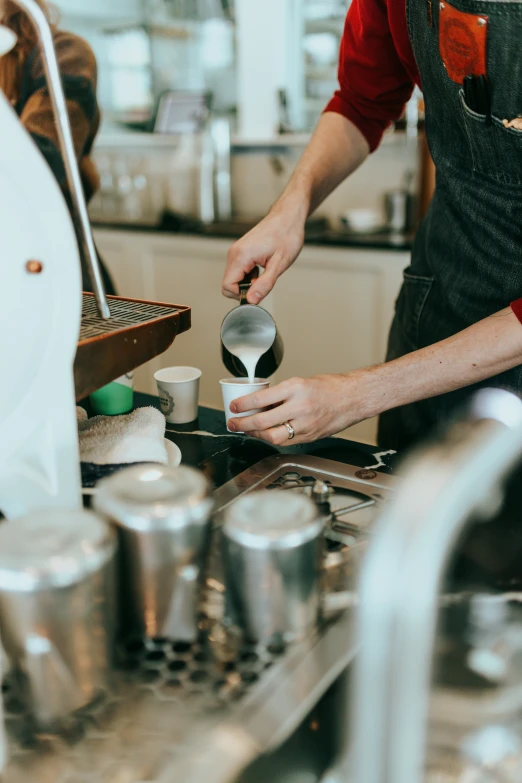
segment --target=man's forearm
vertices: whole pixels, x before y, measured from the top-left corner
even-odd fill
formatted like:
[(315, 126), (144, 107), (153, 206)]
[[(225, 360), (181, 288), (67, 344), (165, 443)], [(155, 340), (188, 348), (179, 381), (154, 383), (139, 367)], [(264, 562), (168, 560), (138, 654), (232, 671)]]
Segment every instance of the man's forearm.
[(362, 371), (365, 375), (363, 383), (367, 417), (375, 416), (387, 410), (464, 387), (494, 376), (522, 364), (522, 325), (509, 307), (449, 338), (426, 348), (411, 353), (391, 362)]
[(297, 166), (284, 193), (272, 209), (293, 211), (305, 220), (345, 178), (359, 167), (369, 154), (369, 145), (359, 130), (348, 120), (339, 114), (328, 112), (322, 116), (309, 144)]

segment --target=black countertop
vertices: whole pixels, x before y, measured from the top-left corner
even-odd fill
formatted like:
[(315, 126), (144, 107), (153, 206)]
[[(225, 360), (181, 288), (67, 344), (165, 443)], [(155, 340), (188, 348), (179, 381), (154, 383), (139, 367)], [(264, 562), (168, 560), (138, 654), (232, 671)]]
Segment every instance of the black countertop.
[(368, 234), (337, 230), (329, 230), (317, 235), (310, 233), (306, 240), (306, 244), (325, 246), (354, 248), (372, 250), (378, 250), (404, 252), (410, 252), (413, 246), (414, 234), (413, 232), (402, 234), (393, 233), (388, 231), (382, 231)]
[[(412, 248), (414, 233), (395, 234), (385, 230), (367, 234), (331, 229), (326, 220), (319, 218), (312, 218), (307, 224), (305, 235), (305, 244), (312, 245), (407, 252)], [(136, 231), (144, 233), (159, 233), (167, 235), (184, 235), (235, 240), (240, 238), (254, 226), (255, 222), (242, 219), (233, 219), (205, 225), (196, 219), (186, 218), (181, 219), (174, 216), (165, 216), (160, 225), (150, 226), (116, 223), (115, 224), (93, 222), (93, 228), (128, 231)]]
[[(326, 438), (311, 444), (282, 448), (274, 447), (251, 438), (227, 433), (223, 411), (201, 407), (197, 421), (187, 425), (169, 425), (165, 436), (179, 446), (183, 464), (202, 470), (214, 488), (220, 487), (263, 459), (278, 453), (291, 454), (306, 454), (388, 474), (396, 471), (400, 458), (396, 453), (380, 452), (377, 447), (338, 438)], [(449, 565), (446, 582), (448, 592), (466, 590), (473, 586), (479, 585), (498, 590), (522, 590), (522, 547), (519, 530), (518, 491), (515, 508), (505, 510), (491, 521), (469, 527)], [(159, 398), (135, 392), (135, 407), (152, 406), (160, 409)], [(89, 405), (85, 400), (81, 405), (89, 411)], [(516, 480), (520, 485), (520, 474), (516, 473)], [(89, 505), (89, 497), (84, 500)]]
[[(374, 456), (378, 451), (377, 447), (353, 442), (339, 438), (329, 438), (310, 444), (284, 448), (274, 447), (251, 438), (227, 433), (223, 411), (201, 407), (197, 421), (188, 425), (169, 425), (165, 436), (178, 445), (181, 451), (183, 464), (202, 470), (215, 488), (224, 484), (266, 457), (279, 453), (294, 454), (307, 454), (364, 468), (375, 468), (378, 462), (385, 462), (385, 466), (379, 465), (379, 472), (391, 473), (394, 463), (394, 455), (385, 455), (382, 461)], [(160, 408), (159, 399), (153, 396), (135, 393), (135, 407), (152, 406)]]

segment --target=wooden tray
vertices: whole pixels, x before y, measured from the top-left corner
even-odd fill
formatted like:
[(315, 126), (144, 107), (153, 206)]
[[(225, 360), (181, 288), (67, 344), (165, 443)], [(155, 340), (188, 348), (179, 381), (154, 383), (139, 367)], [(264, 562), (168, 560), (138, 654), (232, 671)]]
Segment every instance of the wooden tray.
[(191, 309), (185, 306), (109, 296), (107, 298), (111, 311), (111, 319), (103, 320), (99, 316), (93, 294), (83, 293), (81, 330), (74, 366), (76, 401), (82, 400), (91, 393), (157, 356), (169, 348), (176, 336), (191, 328)]

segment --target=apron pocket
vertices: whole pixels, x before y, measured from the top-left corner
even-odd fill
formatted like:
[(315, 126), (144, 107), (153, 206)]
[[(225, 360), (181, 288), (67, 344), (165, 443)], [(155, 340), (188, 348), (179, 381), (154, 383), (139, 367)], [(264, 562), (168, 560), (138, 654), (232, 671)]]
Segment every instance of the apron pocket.
[(396, 303), (396, 319), (403, 335), (413, 351), (420, 347), (419, 332), (422, 313), (434, 282), (434, 278), (415, 274), (410, 266), (403, 272), (403, 284)]
[(501, 119), (495, 116), (487, 117), (473, 111), (466, 103), (463, 91), (461, 89), (460, 98), (464, 122), (471, 152), (473, 171), (487, 177), (498, 181), (504, 184), (522, 185), (522, 131), (514, 129), (505, 128)]

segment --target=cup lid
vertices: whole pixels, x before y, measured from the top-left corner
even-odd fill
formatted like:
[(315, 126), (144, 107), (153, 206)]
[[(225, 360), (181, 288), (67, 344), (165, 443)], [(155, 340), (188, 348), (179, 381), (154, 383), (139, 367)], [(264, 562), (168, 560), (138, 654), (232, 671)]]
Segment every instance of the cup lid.
[(52, 587), (62, 587), (79, 582), (88, 575), (97, 571), (111, 559), (116, 549), (116, 537), (110, 527), (93, 512), (80, 510), (52, 509), (37, 512), (0, 525), (0, 591), (17, 592), (30, 592)]
[(223, 532), (228, 538), (246, 547), (262, 549), (278, 549), (295, 548), (319, 536), (324, 528), (324, 520), (319, 516), (314, 502), (305, 495), (281, 490), (261, 490), (261, 491), (249, 493), (230, 506), (226, 512)]
[(170, 468), (157, 464), (148, 464), (129, 467), (98, 483), (94, 503), (97, 511), (120, 526), (143, 532), (176, 529), (195, 523), (207, 521), (212, 511), (213, 504), (208, 481), (201, 472), (185, 466)]

